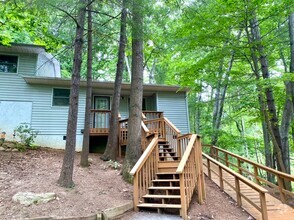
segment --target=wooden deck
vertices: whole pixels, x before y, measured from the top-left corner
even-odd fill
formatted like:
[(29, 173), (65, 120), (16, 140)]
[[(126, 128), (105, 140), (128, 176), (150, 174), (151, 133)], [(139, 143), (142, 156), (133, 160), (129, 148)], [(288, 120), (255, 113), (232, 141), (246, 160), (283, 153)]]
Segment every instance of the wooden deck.
[[(265, 195), (266, 200), (267, 214), (267, 219), (272, 220), (294, 220), (294, 209), (291, 207), (282, 203), (281, 201), (270, 195), (267, 192)], [(223, 187), (224, 191), (229, 195), (236, 201), (237, 201), (235, 188), (233, 188), (235, 185), (235, 177), (229, 173), (222, 169)], [(240, 191), (244, 196), (248, 198), (258, 206), (260, 206), (260, 197), (259, 193), (254, 190), (244, 183), (240, 182)], [(257, 220), (262, 219), (261, 212), (257, 210), (254, 206), (244, 199), (242, 199), (241, 203), (243, 208), (251, 215)], [(211, 175), (211, 179), (220, 187), (219, 168), (216, 164), (210, 162)], [(203, 159), (203, 170), (208, 177), (207, 161)]]

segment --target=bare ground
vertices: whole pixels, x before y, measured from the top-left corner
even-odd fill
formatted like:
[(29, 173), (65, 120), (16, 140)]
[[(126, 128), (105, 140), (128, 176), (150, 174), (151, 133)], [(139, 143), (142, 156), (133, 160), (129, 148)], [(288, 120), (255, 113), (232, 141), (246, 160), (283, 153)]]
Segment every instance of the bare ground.
[[(43, 148), (38, 150), (30, 150), (26, 152), (8, 152), (0, 151), (0, 219), (19, 219), (45, 216), (58, 217), (89, 216), (105, 209), (120, 205), (132, 200), (132, 185), (124, 182), (121, 178), (120, 171), (112, 169), (104, 162), (99, 159), (100, 154), (89, 154), (92, 161), (90, 168), (82, 168), (79, 166), (80, 154), (76, 153), (74, 172), (74, 177), (75, 187), (71, 189), (66, 189), (58, 186), (57, 181), (62, 163), (64, 151), (48, 149)], [(235, 202), (230, 199), (226, 194), (221, 192), (215, 184), (206, 179), (207, 195), (207, 199), (204, 205), (199, 205), (194, 198), (189, 210), (190, 219), (236, 219), (244, 220), (250, 218), (246, 212), (236, 206)], [(53, 192), (57, 194), (57, 199), (45, 204), (35, 204), (30, 206), (26, 206), (13, 202), (11, 197), (18, 192), (32, 192), (36, 193)], [(119, 219), (135, 219), (135, 212), (130, 212)]]

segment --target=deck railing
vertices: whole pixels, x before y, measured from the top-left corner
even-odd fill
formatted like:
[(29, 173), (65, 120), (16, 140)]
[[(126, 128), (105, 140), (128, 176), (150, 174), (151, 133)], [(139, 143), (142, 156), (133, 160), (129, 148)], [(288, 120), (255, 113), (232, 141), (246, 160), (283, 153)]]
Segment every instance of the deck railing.
[(118, 145), (119, 152), (118, 154), (120, 158), (122, 155), (122, 149), (121, 151), (122, 146), (126, 146), (127, 145), (128, 129), (128, 119), (122, 119), (124, 120), (119, 120), (119, 129), (118, 127), (119, 131), (118, 130), (119, 138), (119, 147)]
[(145, 194), (147, 194), (148, 189), (152, 184), (152, 180), (155, 179), (156, 174), (158, 171), (159, 152), (158, 151), (158, 139), (157, 134), (152, 140), (144, 152), (131, 171), (130, 174), (133, 175), (133, 180), (134, 190), (133, 194), (134, 198), (134, 206), (136, 210), (137, 208), (138, 203), (139, 205), (139, 201), (142, 201)]
[[(176, 172), (180, 178), (180, 184), (181, 206), (182, 206), (181, 211), (182, 218), (187, 219), (187, 211), (196, 187), (197, 185), (198, 195), (198, 201), (201, 205), (204, 201), (205, 197), (204, 176), (202, 167), (202, 153), (200, 137), (195, 134), (187, 135), (185, 140), (189, 140), (186, 146), (181, 146), (186, 149), (185, 150)], [(180, 141), (182, 145), (183, 145), (187, 142)]]
[[(241, 208), (242, 204), (242, 198), (244, 199), (259, 211), (261, 212), (262, 218), (263, 220), (267, 220), (268, 219), (267, 210), (266, 204), (265, 193), (267, 193), (267, 190), (255, 183), (249, 180), (245, 177), (229, 168), (218, 161), (216, 160), (204, 153), (201, 154), (206, 158), (207, 162), (208, 163), (204, 164), (207, 168), (208, 174), (208, 176), (211, 180), (211, 172), (212, 172), (219, 177), (219, 184), (221, 189), (224, 190), (224, 182), (236, 192), (237, 203)], [(255, 201), (253, 201), (243, 193), (242, 194), (242, 189), (240, 186), (240, 182), (242, 182), (259, 193), (260, 205), (258, 206)], [(229, 184), (231, 183), (227, 180), (223, 178), (223, 172), (225, 171), (234, 176), (235, 180), (235, 185)], [(218, 172), (213, 171), (213, 169), (211, 169), (211, 163), (214, 163), (218, 168)]]
[(146, 150), (146, 149), (150, 143), (153, 137), (154, 137), (154, 133), (150, 133), (149, 129), (146, 126), (143, 122), (142, 120), (141, 125), (141, 147), (142, 151)]
[(90, 133), (105, 134), (107, 134), (109, 130), (110, 119), (111, 111), (109, 110), (101, 110), (91, 109), (91, 113), (90, 120), (91, 118), (90, 125)]
[[(202, 145), (210, 148), (209, 152), (210, 152), (211, 157), (221, 162), (227, 166), (235, 170), (240, 174), (254, 180), (258, 185), (267, 185), (271, 187), (280, 193), (280, 198), (283, 203), (286, 203), (287, 200), (286, 195), (290, 196), (290, 197), (294, 198), (294, 193), (285, 189), (284, 185), (284, 181), (289, 181), (294, 184), (294, 176), (276, 170), (250, 160), (220, 148), (210, 145)], [(264, 175), (268, 174), (273, 175), (278, 185), (274, 184), (270, 182), (262, 176), (263, 173)], [(253, 172), (248, 169), (249, 167)]]
[(178, 142), (177, 145), (177, 153), (179, 154), (177, 154), (181, 159), (187, 147), (190, 140), (192, 134), (185, 134), (183, 135), (178, 136), (177, 141)]
[(163, 112), (155, 111), (143, 111), (143, 113), (145, 117), (146, 120), (156, 119), (164, 117), (163, 116)]
[[(177, 139), (180, 135), (181, 132), (166, 118), (165, 117), (161, 118), (143, 121), (151, 133), (157, 133), (159, 138), (164, 139), (168, 142), (171, 148), (173, 148), (174, 152), (177, 152), (178, 152), (177, 141), (178, 143)], [(177, 154), (177, 156), (180, 156), (178, 153)]]
[[(127, 145), (128, 133), (128, 119), (124, 119), (119, 121), (119, 156), (120, 158), (122, 154), (121, 149), (122, 146), (126, 146)], [(142, 128), (141, 135), (141, 139), (142, 151), (144, 151), (146, 149), (150, 142), (150, 136), (152, 136), (149, 130), (143, 122), (141, 122), (141, 130)]]

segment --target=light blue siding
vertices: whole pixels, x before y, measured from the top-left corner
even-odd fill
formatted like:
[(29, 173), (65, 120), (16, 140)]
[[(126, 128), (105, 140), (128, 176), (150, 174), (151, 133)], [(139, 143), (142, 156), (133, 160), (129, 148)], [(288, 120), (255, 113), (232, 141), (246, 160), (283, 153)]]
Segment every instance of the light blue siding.
[(36, 71), (37, 59), (37, 54), (21, 54), (19, 55), (18, 64), (18, 74), (23, 75), (35, 75)]
[(17, 70), (18, 74), (23, 75), (35, 75), (36, 70), (37, 58), (37, 54), (21, 54), (13, 53), (1, 52), (0, 50), (0, 54), (5, 55), (9, 55), (18, 56), (18, 66)]
[[(32, 108), (32, 117), (31, 124), (32, 128), (39, 131), (39, 135), (65, 135), (66, 131), (68, 115), (68, 107), (62, 107), (52, 106), (52, 87), (48, 86), (30, 85), (25, 82), (21, 76), (17, 74), (5, 73), (0, 73), (0, 100), (11, 101), (29, 101), (33, 103)], [(83, 129), (84, 123), (85, 95), (85, 90), (80, 91), (79, 103), (78, 126), (77, 130), (77, 134), (80, 134), (80, 130)]]
[(121, 115), (121, 119), (125, 119), (128, 118), (129, 114), (128, 107), (128, 97), (124, 97), (124, 98), (120, 100), (120, 104), (119, 111)]
[(180, 93), (162, 92), (158, 92), (157, 95), (157, 111), (162, 111), (164, 112), (164, 116), (168, 118), (181, 132), (182, 134), (189, 133), (189, 127), (187, 109), (186, 94), (182, 92)]

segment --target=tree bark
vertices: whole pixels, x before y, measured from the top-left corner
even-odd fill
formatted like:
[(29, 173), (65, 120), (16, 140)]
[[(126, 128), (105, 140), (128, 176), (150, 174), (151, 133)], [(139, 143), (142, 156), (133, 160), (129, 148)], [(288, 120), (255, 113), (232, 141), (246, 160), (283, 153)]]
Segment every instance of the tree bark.
[(124, 180), (128, 181), (130, 182), (132, 178), (129, 173), (132, 168), (135, 164), (139, 158), (141, 154), (141, 120), (142, 110), (143, 88), (143, 0), (133, 1), (132, 20), (132, 71), (131, 88), (129, 113), (128, 130), (128, 140), (125, 159), (122, 172)]
[(84, 127), (83, 140), (83, 146), (81, 154), (81, 159), (80, 164), (83, 168), (89, 166), (88, 157), (89, 153), (90, 129), (91, 106), (92, 88), (92, 65), (93, 61), (92, 44), (92, 16), (91, 11), (92, 9), (91, 4), (91, 0), (88, 0), (88, 39), (87, 60), (87, 85), (86, 94), (85, 115)]
[(69, 108), (67, 130), (65, 152), (63, 160), (63, 164), (58, 182), (60, 186), (67, 187), (73, 187), (74, 183), (72, 179), (76, 141), (77, 118), (78, 110), (79, 89), (80, 79), (80, 74), (82, 59), (83, 34), (84, 32), (84, 24), (86, 9), (86, 0), (79, 0), (79, 4), (78, 17), (76, 31), (75, 43), (74, 54), (73, 71), (71, 83), (70, 103)]
[[(285, 165), (286, 172), (290, 174), (291, 172), (290, 165), (289, 138), (289, 132), (291, 124), (292, 119), (293, 121), (294, 101), (294, 82), (290, 81), (286, 81), (285, 83), (286, 93), (286, 98), (283, 113), (281, 126), (280, 133), (281, 131), (282, 147), (282, 158)], [(290, 72), (294, 74), (294, 13), (292, 13), (289, 17), (289, 27), (290, 47)]]
[[(268, 109), (269, 124), (268, 126), (272, 139), (276, 154), (275, 153), (277, 160), (278, 164), (278, 170), (285, 172), (285, 168), (283, 160), (282, 151), (282, 145), (279, 127), (278, 120), (274, 98), (272, 88), (269, 84), (265, 89), (266, 101)], [(261, 42), (261, 38), (259, 30), (259, 27), (256, 16), (255, 14), (251, 20), (250, 19), (251, 32), (253, 40), (253, 43), (257, 44), (255, 50), (258, 52), (259, 56), (259, 61), (261, 66), (261, 70), (263, 79), (268, 79), (270, 78), (267, 59), (263, 46)]]
[(123, 0), (122, 6), (121, 21), (120, 35), (119, 46), (118, 58), (116, 74), (114, 91), (113, 96), (111, 112), (109, 132), (107, 144), (104, 154), (101, 157), (102, 160), (116, 160), (118, 148), (118, 129), (119, 123), (118, 118), (120, 101), (121, 91), (121, 85), (123, 76), (124, 68), (125, 48), (127, 43), (126, 32), (126, 28), (127, 10), (126, 8), (127, 0)]
[[(269, 132), (267, 126), (267, 122), (266, 117), (267, 111), (266, 104), (262, 90), (262, 89), (259, 83), (257, 83), (258, 98), (259, 104), (259, 108), (261, 117), (262, 129), (263, 131), (264, 149), (266, 166), (273, 168), (274, 168), (273, 157), (272, 149), (271, 145)], [(250, 63), (251, 67), (252, 70), (255, 75), (257, 82), (259, 82), (260, 78), (259, 66), (258, 62), (258, 58), (253, 47), (250, 47), (250, 54), (252, 61), (252, 63)], [(248, 43), (251, 45), (253, 40), (247, 25), (245, 30), (247, 35)], [(267, 178), (270, 182), (274, 182), (274, 177), (271, 173), (267, 172)]]
[[(292, 14), (289, 17), (289, 27), (290, 43), (290, 57), (291, 55), (290, 62), (290, 72), (293, 73), (294, 73), (294, 13), (290, 13)], [(294, 100), (293, 101), (294, 103)]]
[[(225, 99), (227, 87), (228, 87), (229, 73), (231, 70), (233, 65), (235, 52), (233, 50), (232, 54), (228, 67), (224, 75), (224, 77), (222, 74), (223, 64), (223, 60), (221, 63), (219, 69), (220, 75), (218, 83), (215, 98), (215, 103), (213, 113), (213, 124), (212, 122), (213, 128), (213, 132), (211, 142), (212, 145), (217, 145), (217, 143), (219, 135), (219, 130), (221, 125), (221, 121)], [(222, 81), (223, 76), (224, 78)]]

